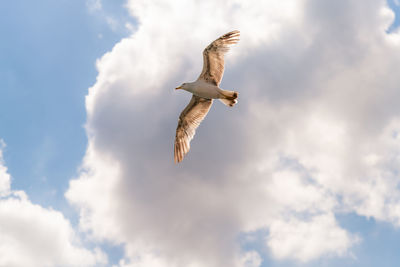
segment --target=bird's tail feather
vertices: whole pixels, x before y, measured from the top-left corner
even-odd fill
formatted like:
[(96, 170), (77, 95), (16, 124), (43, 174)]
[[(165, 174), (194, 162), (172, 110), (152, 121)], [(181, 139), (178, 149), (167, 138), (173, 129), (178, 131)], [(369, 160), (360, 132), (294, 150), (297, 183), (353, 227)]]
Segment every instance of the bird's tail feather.
[(226, 105), (232, 107), (238, 102), (237, 100), (238, 96), (238, 92), (234, 91), (222, 90), (221, 88), (220, 94), (221, 92), (221, 97), (219, 100)]
[(237, 103), (237, 102), (236, 98), (235, 100), (222, 99), (219, 99), (221, 102), (227, 106), (232, 107)]

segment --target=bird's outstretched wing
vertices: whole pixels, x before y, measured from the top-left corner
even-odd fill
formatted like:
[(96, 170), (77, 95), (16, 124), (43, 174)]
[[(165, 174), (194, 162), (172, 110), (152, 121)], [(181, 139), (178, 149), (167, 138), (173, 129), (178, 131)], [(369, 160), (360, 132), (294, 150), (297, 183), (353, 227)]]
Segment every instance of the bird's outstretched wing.
[(212, 99), (208, 99), (193, 95), (191, 101), (181, 113), (179, 117), (178, 124), (176, 131), (176, 136), (174, 146), (174, 159), (175, 163), (182, 161), (184, 157), (188, 152), (190, 148), (190, 142), (193, 138), (195, 134), (195, 131), (207, 114), (212, 104)]
[(203, 52), (203, 69), (199, 77), (201, 79), (218, 86), (222, 79), (223, 74), (224, 70), (224, 55), (229, 49), (229, 45), (236, 44), (239, 40), (240, 32), (236, 30), (228, 33), (222, 36), (214, 41), (208, 46), (207, 46)]

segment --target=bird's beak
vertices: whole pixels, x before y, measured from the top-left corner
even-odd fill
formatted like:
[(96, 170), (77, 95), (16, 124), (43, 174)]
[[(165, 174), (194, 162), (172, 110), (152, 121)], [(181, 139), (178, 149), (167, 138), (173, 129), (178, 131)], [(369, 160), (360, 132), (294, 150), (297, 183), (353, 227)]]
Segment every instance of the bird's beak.
[(182, 87), (180, 86), (178, 87), (176, 87), (175, 90), (182, 89)]

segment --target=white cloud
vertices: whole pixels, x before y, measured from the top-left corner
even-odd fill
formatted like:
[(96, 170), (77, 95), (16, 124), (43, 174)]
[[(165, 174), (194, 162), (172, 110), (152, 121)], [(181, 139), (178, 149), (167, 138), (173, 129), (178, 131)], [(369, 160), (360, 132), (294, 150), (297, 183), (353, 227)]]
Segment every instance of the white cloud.
[(3, 155), (3, 151), (6, 145), (2, 139), (0, 139), (0, 197), (8, 195), (10, 191), (10, 187), (11, 179), (10, 175), (7, 173), (7, 169), (5, 165), (4, 164)]
[[(98, 76), (86, 99), (89, 145), (79, 178), (72, 181), (66, 196), (80, 211), (80, 226), (96, 240), (108, 240), (125, 246), (125, 257), (119, 266), (232, 266), (261, 265), (256, 253), (246, 259), (238, 241), (239, 235), (265, 228), (271, 233), (266, 244), (274, 257), (306, 261), (325, 256), (348, 256), (359, 238), (341, 227), (334, 214), (350, 212), (399, 225), (400, 220), (399, 159), (400, 108), (396, 101), (400, 98), (399, 77), (392, 72), (400, 67), (398, 33), (386, 34), (394, 15), (383, 1), (370, 0), (366, 2), (317, 0), (289, 1), (213, 1), (137, 1), (128, 1), (127, 7), (140, 23), (133, 36), (122, 40), (97, 62)], [(239, 104), (231, 110), (216, 102), (192, 143), (192, 150), (182, 164), (174, 165), (172, 145), (178, 116), (191, 95), (172, 91), (177, 84), (196, 79), (202, 67), (201, 51), (211, 40), (232, 29), (242, 30), (241, 42), (227, 55), (225, 76), (221, 87), (240, 91)]]
[(293, 258), (305, 262), (324, 255), (328, 255), (332, 256), (337, 255), (341, 256), (347, 253), (348, 250), (359, 238), (352, 237), (344, 230), (338, 226), (334, 217), (332, 214), (325, 214), (312, 217), (310, 220), (304, 221), (292, 218), (287, 221), (274, 221), (270, 227), (270, 235), (268, 238), (267, 243), (275, 257), (280, 259), (287, 258)]
[(93, 266), (107, 262), (107, 257), (100, 249), (96, 248), (92, 251), (83, 246), (79, 237), (74, 231), (69, 221), (59, 212), (50, 208), (45, 208), (32, 203), (24, 192), (11, 190), (10, 185), (10, 176), (4, 163), (2, 155), (2, 150), (5, 146), (3, 141), (0, 150), (0, 266), (7, 266), (11, 267), (26, 266), (38, 267), (49, 266)]

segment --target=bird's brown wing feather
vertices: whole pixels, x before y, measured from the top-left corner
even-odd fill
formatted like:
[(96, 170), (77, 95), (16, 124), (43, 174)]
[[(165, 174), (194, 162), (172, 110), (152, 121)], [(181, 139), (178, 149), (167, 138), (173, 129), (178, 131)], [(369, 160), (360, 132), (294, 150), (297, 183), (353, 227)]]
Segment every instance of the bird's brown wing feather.
[(208, 46), (207, 46), (203, 52), (203, 69), (199, 77), (201, 79), (218, 86), (221, 82), (224, 70), (224, 55), (229, 49), (229, 45), (236, 44), (239, 40), (240, 32), (236, 30), (224, 35), (214, 41)]
[(181, 113), (179, 117), (178, 124), (176, 131), (176, 136), (174, 146), (174, 159), (175, 163), (182, 161), (184, 157), (188, 152), (190, 148), (190, 142), (193, 138), (195, 134), (195, 131), (207, 114), (212, 104), (212, 99), (208, 99), (193, 95), (191, 101)]

